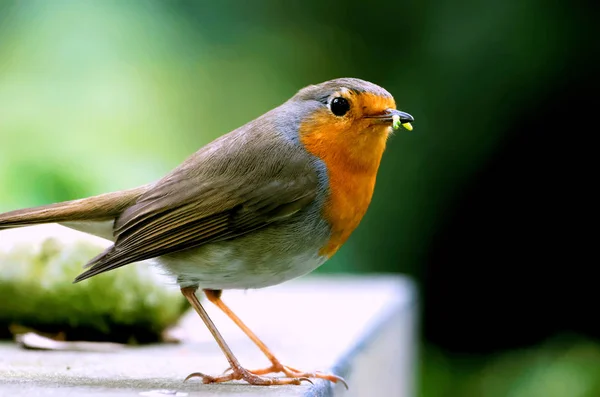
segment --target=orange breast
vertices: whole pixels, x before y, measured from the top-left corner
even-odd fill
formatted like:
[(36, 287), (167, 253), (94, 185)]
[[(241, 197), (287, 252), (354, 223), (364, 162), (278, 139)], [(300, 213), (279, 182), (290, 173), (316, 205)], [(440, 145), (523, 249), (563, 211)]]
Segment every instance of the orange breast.
[(367, 210), (373, 194), (378, 168), (386, 143), (388, 131), (384, 128), (365, 131), (358, 127), (354, 128), (342, 124), (334, 125), (326, 121), (330, 120), (327, 115), (320, 116), (316, 115), (302, 125), (300, 129), (300, 139), (308, 151), (322, 160), (327, 167), (329, 180), (329, 196), (325, 204), (323, 216), (331, 225), (331, 236), (328, 242), (320, 251), (321, 255), (331, 257), (346, 241), (359, 224)]
[(375, 184), (375, 173), (358, 175), (347, 171), (340, 167), (328, 164), (329, 171), (330, 191), (330, 195), (325, 207), (324, 216), (329, 222), (332, 229), (332, 233), (330, 239), (326, 245), (320, 250), (320, 254), (330, 257), (344, 244), (354, 230), (359, 224), (367, 210), (371, 200)]

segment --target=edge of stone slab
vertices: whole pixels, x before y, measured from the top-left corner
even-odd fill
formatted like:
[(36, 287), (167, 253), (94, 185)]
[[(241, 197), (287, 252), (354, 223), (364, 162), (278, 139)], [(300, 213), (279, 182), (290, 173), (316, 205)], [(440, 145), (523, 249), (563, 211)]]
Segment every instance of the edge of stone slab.
[[(354, 359), (361, 353), (369, 347), (379, 334), (383, 333), (387, 324), (393, 321), (394, 316), (404, 311), (410, 310), (414, 309), (417, 303), (417, 287), (414, 281), (404, 276), (393, 275), (396, 285), (406, 288), (410, 291), (410, 300), (406, 302), (396, 300), (386, 308), (382, 314), (366, 328), (360, 336), (349, 348), (335, 363), (331, 368), (331, 372), (347, 379), (349, 383), (349, 391), (352, 387), (351, 381), (346, 378), (351, 370)], [(309, 397), (334, 397), (336, 389), (345, 392), (346, 390), (343, 384), (334, 384), (325, 380), (317, 380), (305, 391), (304, 396)]]

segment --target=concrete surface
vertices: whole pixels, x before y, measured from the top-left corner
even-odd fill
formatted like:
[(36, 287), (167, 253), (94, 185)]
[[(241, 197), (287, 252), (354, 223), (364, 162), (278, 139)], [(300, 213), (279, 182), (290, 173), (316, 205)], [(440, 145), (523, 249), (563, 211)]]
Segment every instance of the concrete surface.
[[(350, 387), (348, 391), (341, 385), (332, 386), (328, 382), (318, 381), (314, 385), (261, 387), (232, 382), (218, 385), (204, 385), (197, 379), (182, 382), (190, 372), (219, 373), (227, 367), (227, 362), (201, 320), (190, 310), (182, 321), (183, 343), (127, 348), (117, 352), (78, 352), (25, 350), (14, 343), (0, 343), (0, 396), (135, 396), (215, 396), (219, 395), (252, 396), (384, 396), (405, 397), (414, 396), (414, 382), (416, 358), (416, 291), (410, 280), (393, 276), (370, 277), (308, 276), (275, 287), (249, 291), (225, 291), (222, 298), (267, 344), (283, 363), (305, 370), (328, 370), (345, 377)], [(268, 362), (235, 325), (212, 305), (206, 301), (207, 311), (242, 364), (248, 368), (268, 367)]]

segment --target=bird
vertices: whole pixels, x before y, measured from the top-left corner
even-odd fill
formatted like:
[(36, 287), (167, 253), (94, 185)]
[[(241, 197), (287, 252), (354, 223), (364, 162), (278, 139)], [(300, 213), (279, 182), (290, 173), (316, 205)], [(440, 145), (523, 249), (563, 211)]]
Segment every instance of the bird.
[[(305, 86), (280, 105), (242, 126), (216, 139), (199, 149), (162, 178), (139, 187), (73, 200), (12, 211), (0, 214), (0, 230), (49, 223), (53, 223), (110, 240), (114, 243), (84, 265), (85, 270), (74, 279), (75, 283), (134, 262), (150, 260), (175, 278), (182, 293), (210, 331), (229, 363), (229, 369), (217, 376), (194, 371), (186, 379), (198, 377), (205, 383), (240, 381), (253, 385), (298, 385), (311, 379), (323, 379), (348, 386), (343, 377), (320, 371), (303, 371), (281, 363), (271, 351), (221, 299), (222, 290), (267, 288), (305, 275), (322, 265), (336, 253), (358, 226), (370, 205), (381, 160), (389, 137), (400, 125), (411, 131), (414, 119), (410, 114), (397, 109), (394, 97), (379, 85), (359, 78), (343, 77)], [(200, 290), (240, 328), (272, 363), (268, 368), (250, 370), (242, 366), (210, 318), (196, 295)], [(278, 373), (285, 376), (266, 376)]]

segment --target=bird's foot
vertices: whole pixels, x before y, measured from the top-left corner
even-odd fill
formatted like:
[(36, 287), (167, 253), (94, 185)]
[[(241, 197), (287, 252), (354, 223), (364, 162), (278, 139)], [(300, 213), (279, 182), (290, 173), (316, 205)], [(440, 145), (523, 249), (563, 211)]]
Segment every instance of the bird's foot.
[[(302, 371), (292, 367), (283, 365), (280, 363), (273, 363), (270, 367), (256, 370), (247, 370), (251, 375), (260, 376), (275, 373), (284, 373), (288, 377), (282, 379), (297, 379), (308, 380), (309, 378), (318, 379), (322, 379), (336, 383), (341, 382), (348, 390), (348, 386), (346, 382), (342, 377), (335, 375), (319, 371), (308, 372)], [(228, 376), (232, 374), (231, 366), (224, 372), (222, 376)]]
[(205, 384), (214, 383), (220, 383), (235, 380), (242, 380), (252, 385), (264, 386), (279, 385), (300, 385), (302, 381), (306, 381), (312, 384), (313, 383), (308, 377), (298, 376), (291, 376), (283, 378), (277, 378), (262, 376), (240, 367), (233, 370), (229, 370), (225, 373), (219, 376), (212, 376), (197, 372), (191, 374), (186, 377), (184, 381), (186, 381), (191, 378), (200, 377)]

